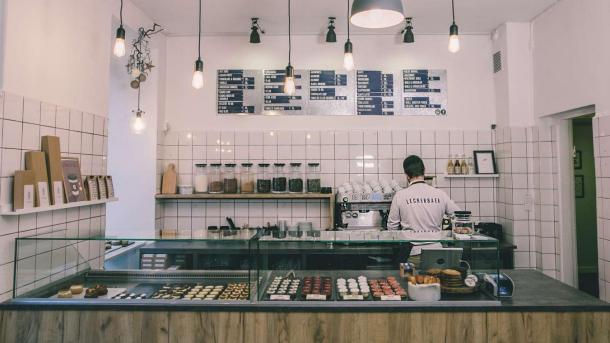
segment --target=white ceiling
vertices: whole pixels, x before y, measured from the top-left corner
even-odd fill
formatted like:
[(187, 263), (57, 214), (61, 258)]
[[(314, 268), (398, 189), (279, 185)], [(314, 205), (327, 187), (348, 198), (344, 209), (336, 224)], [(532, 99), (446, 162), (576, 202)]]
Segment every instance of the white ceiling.
[[(270, 34), (287, 34), (287, 0), (203, 0), (203, 27), (204, 35), (236, 34), (245, 34), (249, 32), (250, 17), (259, 17), (261, 26)], [(527, 22), (559, 0), (455, 0), (456, 20), (461, 33), (489, 33), (504, 22)], [(337, 24), (337, 34), (345, 33), (347, 0), (292, 0), (292, 32), (296, 34), (318, 34), (324, 32), (327, 25), (327, 17), (332, 16), (338, 17)], [(167, 35), (191, 35), (197, 33), (197, 20), (198, 0), (131, 0), (151, 18), (164, 27)], [(403, 0), (405, 15), (414, 17), (414, 33), (447, 34), (451, 23), (451, 0)], [(400, 25), (392, 28), (377, 30), (363, 29), (351, 26), (354, 33), (395, 33), (401, 29)]]

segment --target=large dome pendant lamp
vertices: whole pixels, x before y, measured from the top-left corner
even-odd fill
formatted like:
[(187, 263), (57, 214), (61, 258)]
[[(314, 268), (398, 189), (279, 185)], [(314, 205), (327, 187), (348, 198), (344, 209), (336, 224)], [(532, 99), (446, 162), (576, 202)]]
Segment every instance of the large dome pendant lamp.
[(351, 23), (357, 26), (365, 28), (384, 28), (394, 26), (400, 23), (404, 20), (402, 0), (354, 0), (351, 10)]
[(201, 36), (202, 8), (202, 0), (199, 0), (199, 6), (198, 29), (198, 58), (195, 63), (195, 68), (192, 79), (192, 87), (196, 89), (201, 89), (204, 83), (203, 78), (203, 62), (201, 58)]
[(291, 64), (291, 0), (288, 0), (288, 41), (289, 45), (288, 54), (288, 64), (286, 68), (286, 73), (284, 83), (284, 93), (287, 95), (294, 95), (296, 91), (296, 87), (294, 77), (294, 69)]

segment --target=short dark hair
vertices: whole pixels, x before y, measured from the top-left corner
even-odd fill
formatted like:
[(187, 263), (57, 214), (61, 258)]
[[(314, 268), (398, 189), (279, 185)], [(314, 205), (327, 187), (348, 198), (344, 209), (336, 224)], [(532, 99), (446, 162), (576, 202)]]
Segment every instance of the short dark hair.
[(425, 171), (425, 167), (422, 159), (418, 156), (414, 155), (409, 155), (403, 162), (403, 168), (406, 175), (411, 178), (420, 176), (424, 176)]

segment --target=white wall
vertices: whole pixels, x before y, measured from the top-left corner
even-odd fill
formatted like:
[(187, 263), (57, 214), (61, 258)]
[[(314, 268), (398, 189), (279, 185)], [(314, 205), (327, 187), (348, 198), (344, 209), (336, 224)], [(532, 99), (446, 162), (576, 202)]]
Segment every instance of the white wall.
[(6, 12), (4, 36), (3, 87), (7, 91), (48, 102), (54, 103), (92, 113), (106, 115), (108, 108), (108, 75), (110, 38), (109, 34), (111, 19), (109, 2), (96, 0), (6, 0)]
[(610, 35), (610, 2), (606, 0), (565, 0), (559, 2), (533, 21), (534, 47), (533, 53), (535, 113), (537, 117), (561, 112), (594, 104), (599, 114), (606, 115), (610, 112), (610, 63), (610, 46), (607, 42)]
[[(262, 36), (263, 43), (259, 45), (248, 44), (248, 36), (204, 37), (202, 46), (205, 74), (205, 84), (202, 90), (194, 90), (190, 84), (196, 53), (196, 37), (168, 37), (166, 100), (165, 115), (173, 130), (220, 130), (229, 128), (233, 130), (276, 129), (339, 129), (360, 128), (377, 129), (400, 128), (460, 128), (487, 129), (496, 119), (495, 112), (491, 56), (491, 42), (488, 35), (462, 36), (462, 51), (454, 55), (447, 51), (447, 36), (417, 35), (415, 45), (408, 45), (398, 42), (399, 36), (377, 35), (352, 37), (355, 58), (357, 67), (390, 69), (413, 68), (448, 69), (449, 115), (445, 118), (417, 117), (359, 117), (317, 116), (313, 121), (311, 117), (217, 116), (216, 111), (216, 70), (233, 67), (251, 69), (284, 68), (287, 63), (287, 36)], [(296, 69), (319, 68), (342, 68), (342, 43), (330, 44), (320, 43), (321, 36), (295, 36), (293, 40), (293, 65)], [(339, 36), (337, 42), (343, 42), (345, 37)]]

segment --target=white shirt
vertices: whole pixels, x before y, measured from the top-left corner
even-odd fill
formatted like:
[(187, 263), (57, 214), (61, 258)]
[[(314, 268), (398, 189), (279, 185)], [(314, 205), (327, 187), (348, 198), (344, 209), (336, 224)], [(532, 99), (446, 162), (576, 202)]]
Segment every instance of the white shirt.
[[(460, 211), (459, 207), (455, 204), (445, 192), (434, 187), (430, 186), (423, 181), (415, 181), (410, 184), (408, 188), (398, 191), (395, 195), (392, 202), (387, 224), (388, 230), (412, 230), (416, 232), (437, 232), (441, 231), (442, 222), (444, 214), (451, 215), (455, 211)], [(417, 255), (422, 252), (420, 248), (414, 248), (410, 255)]]

